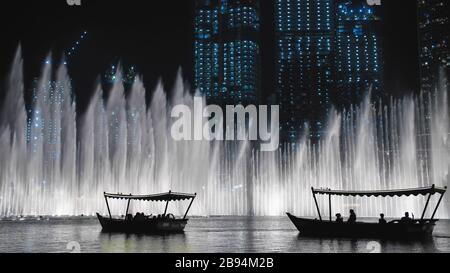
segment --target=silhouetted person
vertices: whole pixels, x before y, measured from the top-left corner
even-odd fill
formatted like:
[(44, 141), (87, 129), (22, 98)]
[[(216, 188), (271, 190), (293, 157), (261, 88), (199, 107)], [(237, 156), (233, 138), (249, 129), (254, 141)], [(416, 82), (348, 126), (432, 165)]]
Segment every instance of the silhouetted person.
[(344, 220), (340, 213), (338, 213), (334, 216), (336, 216), (336, 223), (343, 223), (344, 221)]
[(133, 218), (132, 214), (127, 214), (126, 216), (126, 220), (129, 221), (131, 221)]
[(387, 222), (384, 217), (384, 215), (382, 212), (380, 215), (379, 224), (386, 224)]
[(412, 220), (409, 216), (409, 213), (407, 212), (405, 212), (405, 216), (401, 218), (401, 222), (400, 220), (401, 223), (405, 223), (407, 224), (412, 222)]
[(350, 215), (347, 222), (350, 223), (354, 223), (356, 222), (356, 218), (357, 218), (355, 213), (353, 209), (350, 210)]
[(143, 213), (138, 213), (140, 212), (136, 213), (135, 217), (134, 218), (135, 221), (141, 221), (145, 219), (145, 217)]

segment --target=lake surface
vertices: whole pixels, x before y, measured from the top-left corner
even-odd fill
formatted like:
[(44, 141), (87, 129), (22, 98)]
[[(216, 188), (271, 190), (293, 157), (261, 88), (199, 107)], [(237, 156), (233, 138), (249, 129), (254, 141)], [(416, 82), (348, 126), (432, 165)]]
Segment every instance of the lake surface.
[(166, 252), (183, 253), (251, 252), (278, 252), (311, 253), (355, 252), (359, 253), (376, 252), (450, 252), (450, 220), (442, 220), (437, 224), (433, 237), (424, 241), (410, 242), (360, 239), (356, 240), (348, 239), (316, 239), (299, 237), (296, 229), (287, 217), (226, 217), (194, 218), (189, 221), (184, 234), (166, 235), (132, 235), (103, 233), (97, 219), (93, 218), (80, 217), (76, 218), (52, 219), (4, 220), (0, 221), (0, 252), (52, 253), (69, 252), (93, 252), (162, 253)]

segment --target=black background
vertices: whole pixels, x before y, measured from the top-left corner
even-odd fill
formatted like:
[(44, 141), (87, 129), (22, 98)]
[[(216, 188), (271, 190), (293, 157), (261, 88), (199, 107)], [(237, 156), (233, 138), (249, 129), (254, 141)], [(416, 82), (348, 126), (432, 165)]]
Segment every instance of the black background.
[[(431, 266), (440, 264), (447, 258), (449, 254), (367, 254), (279, 254), (226, 254), (222, 253), (212, 254), (172, 254), (163, 253), (159, 254), (38, 254), (0, 254), (0, 260), (5, 264), (18, 265), (23, 270), (27, 269), (34, 270), (44, 270), (48, 272), (64, 272), (68, 271), (75, 272), (86, 270), (104, 272), (135, 272), (139, 271), (148, 272), (266, 272), (293, 272), (306, 273), (319, 271), (324, 272), (334, 272), (338, 271), (351, 272), (372, 272), (404, 271), (430, 270)], [(176, 260), (184, 258), (189, 259), (208, 259), (212, 261), (217, 261), (221, 258), (236, 257), (241, 259), (246, 258), (266, 258), (270, 257), (274, 259), (275, 268), (241, 268), (237, 269), (229, 268), (219, 268), (209, 267), (207, 271), (200, 269), (175, 269)]]

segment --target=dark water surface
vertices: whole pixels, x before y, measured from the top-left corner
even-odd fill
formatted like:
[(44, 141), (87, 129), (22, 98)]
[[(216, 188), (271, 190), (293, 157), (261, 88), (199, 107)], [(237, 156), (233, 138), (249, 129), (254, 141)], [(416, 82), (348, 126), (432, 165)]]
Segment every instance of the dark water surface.
[(373, 252), (450, 252), (450, 220), (442, 220), (437, 224), (433, 238), (423, 241), (410, 242), (360, 239), (356, 240), (348, 239), (316, 239), (299, 237), (296, 229), (286, 217), (216, 217), (211, 218), (195, 218), (190, 220), (184, 234), (166, 235), (131, 235), (102, 233), (97, 219), (92, 218), (53, 219), (14, 221), (0, 221), (0, 252), (69, 252), (73, 251), (88, 252), (127, 252), (131, 253), (142, 252), (154, 253), (169, 252), (183, 253), (188, 252), (205, 252), (209, 253), (224, 252), (300, 252), (305, 253), (328, 252), (356, 252), (360, 253)]

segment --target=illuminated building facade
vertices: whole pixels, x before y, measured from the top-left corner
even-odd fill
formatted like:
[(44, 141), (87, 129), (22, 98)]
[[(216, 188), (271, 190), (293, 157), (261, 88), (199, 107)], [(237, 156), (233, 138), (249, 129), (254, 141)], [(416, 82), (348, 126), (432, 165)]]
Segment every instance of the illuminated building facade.
[(259, 15), (259, 4), (257, 0), (197, 0), (195, 10), (195, 38), (194, 45), (195, 55), (194, 80), (195, 86), (202, 94), (206, 95), (208, 102), (218, 104), (257, 104), (259, 96), (260, 83), (260, 48), (258, 36), (260, 28)]
[(332, 86), (333, 41), (334, 37), (334, 0), (275, 0), (276, 68), (276, 91), (280, 108), (280, 116), (282, 139), (286, 141), (297, 141), (301, 132), (307, 132), (306, 122), (309, 122), (311, 137), (320, 137), (325, 126), (324, 121), (330, 102), (330, 94)]
[(450, 77), (450, 49), (449, 45), (450, 39), (450, 23), (449, 19), (450, 15), (450, 4), (448, 0), (418, 0), (418, 23), (419, 45), (420, 69), (420, 83), (421, 91), (429, 92), (433, 91), (438, 81), (439, 70), (441, 67), (449, 80)]
[(338, 2), (337, 11), (337, 23), (335, 59), (336, 87), (336, 102), (339, 107), (347, 107), (351, 104), (360, 103), (367, 92), (371, 87), (372, 93), (372, 99), (376, 100), (382, 97), (382, 57), (380, 27), (381, 21), (374, 6), (368, 6), (366, 1), (351, 1), (347, 0)]
[(275, 0), (276, 67), (276, 90), (280, 107), (280, 111), (282, 139), (286, 141), (297, 141), (301, 133), (308, 132), (313, 139), (318, 139), (323, 136), (329, 109), (333, 103), (339, 107), (347, 107), (352, 103), (359, 103), (371, 86), (374, 100), (382, 96), (382, 45), (380, 32), (381, 22), (377, 8), (368, 5), (364, 0)]

